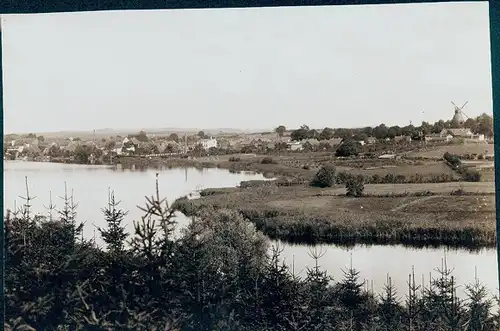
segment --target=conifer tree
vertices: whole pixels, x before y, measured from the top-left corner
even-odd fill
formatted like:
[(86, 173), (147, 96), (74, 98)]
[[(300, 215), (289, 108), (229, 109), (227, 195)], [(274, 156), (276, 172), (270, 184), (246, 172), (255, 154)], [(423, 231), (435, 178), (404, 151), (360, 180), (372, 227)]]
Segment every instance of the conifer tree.
[(124, 250), (125, 240), (128, 235), (125, 230), (123, 223), (125, 217), (128, 213), (128, 211), (124, 211), (118, 208), (120, 201), (116, 201), (114, 191), (108, 193), (108, 205), (102, 209), (107, 226), (107, 228), (98, 228), (99, 231), (103, 240), (106, 244), (108, 251), (113, 255), (120, 255)]

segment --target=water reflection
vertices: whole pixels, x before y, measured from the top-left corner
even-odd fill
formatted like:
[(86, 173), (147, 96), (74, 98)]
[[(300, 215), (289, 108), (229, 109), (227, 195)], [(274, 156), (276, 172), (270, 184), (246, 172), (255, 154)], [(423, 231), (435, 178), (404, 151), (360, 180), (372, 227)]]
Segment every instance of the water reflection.
[[(354, 238), (350, 237), (340, 237), (336, 240), (335, 245), (346, 249), (350, 249), (356, 247), (369, 247), (382, 245), (392, 247), (402, 247), (420, 249), (439, 249), (462, 250), (473, 253), (477, 253), (494, 248), (490, 245), (486, 245), (472, 241), (464, 245), (464, 240), (459, 238), (446, 240), (442, 239), (416, 238), (400, 238), (398, 239), (379, 237)], [(328, 245), (329, 243), (320, 239), (312, 238), (308, 235), (303, 237), (291, 237), (287, 242), (288, 244), (298, 246), (307, 246), (311, 247), (321, 245)], [(279, 241), (278, 237), (269, 232), (268, 237), (273, 240)]]
[(297, 276), (305, 276), (307, 269), (314, 266), (314, 261), (310, 255), (312, 249), (317, 249), (323, 253), (323, 257), (319, 261), (320, 267), (336, 280), (343, 278), (343, 271), (352, 263), (353, 267), (359, 270), (361, 279), (373, 285), (375, 292), (381, 292), (389, 274), (392, 278), (400, 297), (408, 291), (406, 281), (413, 268), (417, 277), (427, 284), (430, 278), (438, 275), (436, 269), (441, 267), (444, 257), (449, 268), (453, 270), (453, 274), (459, 284), (458, 295), (465, 299), (465, 285), (472, 283), (475, 278), (476, 269), (478, 278), (488, 289), (491, 295), (498, 294), (498, 272), (495, 249), (481, 249), (474, 252), (461, 249), (445, 248), (414, 248), (401, 245), (384, 246), (370, 245), (357, 245), (349, 248), (335, 245), (322, 245), (312, 246), (288, 244), (278, 241), (273, 241), (273, 245), (278, 246), (282, 251), (283, 260), (289, 267), (294, 269)]
[[(74, 189), (75, 201), (79, 202), (78, 219), (86, 223), (84, 234), (88, 239), (94, 237), (95, 228), (92, 224), (101, 227), (105, 226), (101, 208), (105, 205), (109, 188), (114, 189), (117, 199), (122, 201), (121, 208), (131, 211), (126, 219), (126, 228), (129, 233), (133, 232), (132, 221), (141, 219), (142, 213), (136, 206), (144, 204), (144, 196), (149, 196), (154, 193), (156, 173), (160, 172), (160, 194), (171, 202), (178, 197), (189, 194), (200, 187), (233, 187), (246, 180), (262, 180), (264, 176), (246, 172), (233, 173), (220, 169), (168, 169), (168, 167), (131, 167), (87, 166), (63, 164), (7, 161), (4, 165), (4, 208), (11, 208), (20, 195), (24, 196), (24, 178), (28, 175), (31, 195), (38, 197), (32, 202), (34, 212), (45, 213), (44, 205), (48, 205), (50, 191), (54, 199), (54, 203), (59, 206), (62, 201), (56, 197), (64, 195), (64, 183), (66, 182), (69, 190)], [(464, 285), (473, 281), (476, 267), (479, 279), (487, 286), (490, 293), (498, 293), (496, 250), (470, 247), (466, 250), (451, 247), (444, 248), (439, 245), (409, 245), (379, 245), (375, 243), (360, 245), (355, 242), (348, 242), (344, 245), (315, 245), (326, 253), (319, 261), (321, 267), (337, 280), (343, 277), (342, 270), (352, 262), (354, 267), (360, 271), (362, 278), (373, 284), (375, 291), (379, 291), (383, 286), (389, 272), (401, 297), (406, 293), (406, 279), (414, 266), (416, 275), (422, 275), (428, 283), (429, 274), (433, 275), (436, 267), (440, 267), (442, 259), (445, 255), (449, 266), (455, 269), (453, 273), (461, 286), (458, 292), (463, 294)], [(273, 241), (283, 248), (282, 258), (298, 275), (303, 276), (307, 267), (312, 267), (314, 262), (309, 253), (313, 246), (286, 244), (282, 242)], [(187, 224), (188, 219), (178, 214), (178, 222)]]

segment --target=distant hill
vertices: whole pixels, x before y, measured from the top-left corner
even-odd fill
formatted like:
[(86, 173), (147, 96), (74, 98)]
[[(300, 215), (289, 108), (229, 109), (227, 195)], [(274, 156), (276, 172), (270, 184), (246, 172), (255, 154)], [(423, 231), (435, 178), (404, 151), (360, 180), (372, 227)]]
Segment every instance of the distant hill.
[[(103, 128), (99, 129), (95, 129), (95, 137), (103, 137), (110, 136), (135, 134), (142, 130), (149, 134), (162, 135), (168, 135), (172, 133), (183, 134), (183, 133), (194, 134), (202, 130), (206, 134), (210, 134), (214, 135), (222, 133), (229, 134), (244, 134), (269, 131), (273, 130), (265, 129), (246, 130), (231, 128), (209, 128), (205, 129), (193, 128), (149, 128), (127, 129), (122, 129)], [(93, 136), (94, 132), (91, 130), (83, 130), (81, 131), (69, 131), (47, 132), (35, 132), (36, 135), (41, 135), (47, 138), (67, 138), (72, 137), (89, 138)], [(18, 133), (20, 136), (28, 133)]]

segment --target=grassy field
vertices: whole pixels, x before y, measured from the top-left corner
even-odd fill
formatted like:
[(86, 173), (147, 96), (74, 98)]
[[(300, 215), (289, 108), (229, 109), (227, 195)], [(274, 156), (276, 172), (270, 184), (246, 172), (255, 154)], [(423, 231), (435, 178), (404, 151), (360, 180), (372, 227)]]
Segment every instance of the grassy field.
[(435, 162), (432, 161), (428, 162), (421, 162), (417, 165), (413, 164), (385, 165), (384, 164), (369, 166), (362, 168), (342, 167), (344, 166), (337, 167), (337, 171), (346, 171), (353, 174), (362, 174), (367, 176), (371, 176), (375, 174), (382, 176), (389, 173), (396, 175), (401, 175), (410, 176), (418, 173), (423, 175), (442, 174), (442, 173), (451, 175), (455, 174), (452, 169), (443, 162)]
[(416, 152), (407, 153), (408, 156), (415, 157), (431, 158), (440, 159), (447, 152), (451, 154), (461, 155), (468, 154), (494, 154), (494, 144), (480, 143), (477, 144), (473, 143), (469, 143), (467, 144), (458, 144), (442, 146), (433, 148), (428, 150), (424, 150)]
[[(178, 209), (188, 215), (194, 215), (206, 208), (228, 208), (241, 212), (262, 231), (271, 237), (293, 242), (313, 243), (318, 242), (341, 243), (354, 241), (367, 243), (438, 244), (465, 246), (490, 246), (495, 244), (494, 174), (490, 163), (467, 163), (470, 168), (479, 169), (483, 176), (481, 182), (458, 182), (459, 175), (441, 160), (445, 152), (456, 154), (493, 152), (493, 145), (479, 144), (439, 146), (421, 153), (437, 160), (405, 159), (392, 160), (368, 159), (337, 159), (330, 153), (293, 153), (272, 157), (272, 162), (262, 163), (266, 155), (235, 155), (213, 156), (194, 159), (183, 158), (143, 160), (148, 166), (155, 165), (171, 167), (216, 167), (237, 171), (255, 171), (278, 179), (272, 183), (255, 181), (251, 183), (243, 183), (242, 188), (220, 189), (208, 189), (201, 192), (201, 198), (192, 200), (180, 199), (175, 203)], [(333, 162), (337, 171), (364, 175), (366, 180), (375, 175), (382, 178), (387, 174), (404, 176), (401, 184), (365, 184), (364, 198), (349, 198), (345, 196), (346, 189), (343, 185), (324, 189), (312, 188), (308, 184), (321, 166)], [(435, 175), (444, 175), (444, 182), (434, 183)], [(417, 174), (430, 180), (413, 181)], [(384, 181), (371, 181), (377, 183)]]
[[(180, 199), (175, 203), (179, 210), (189, 215), (195, 215), (205, 208), (227, 208), (240, 211), (261, 230), (270, 237), (292, 242), (315, 242), (338, 243), (354, 241), (367, 243), (378, 242), (388, 243), (445, 244), (463, 246), (491, 246), (495, 244), (495, 207), (492, 183), (452, 183), (452, 185), (427, 184), (401, 185), (366, 185), (365, 192), (370, 196), (359, 198), (349, 198), (338, 194), (345, 194), (345, 188), (318, 189), (298, 186), (290, 187), (280, 187), (270, 186), (242, 189), (230, 189), (192, 200)], [(457, 188), (475, 195), (453, 196), (449, 194)], [(411, 194), (428, 191), (435, 195), (415, 196)], [(383, 194), (406, 194), (410, 195), (388, 197)]]

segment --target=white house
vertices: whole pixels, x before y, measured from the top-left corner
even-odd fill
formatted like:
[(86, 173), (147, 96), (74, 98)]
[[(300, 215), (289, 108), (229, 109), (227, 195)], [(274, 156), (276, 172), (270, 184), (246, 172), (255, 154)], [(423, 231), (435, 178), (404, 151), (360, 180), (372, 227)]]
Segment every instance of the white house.
[(433, 141), (434, 142), (450, 142), (453, 137), (453, 136), (449, 134), (445, 135), (439, 134), (432, 134), (424, 137), (424, 141), (427, 142)]
[(208, 139), (202, 139), (201, 141), (202, 147), (206, 150), (210, 149), (211, 148), (217, 148), (217, 140), (211, 137)]
[(485, 135), (483, 134), (472, 134), (470, 138), (471, 140), (480, 141), (485, 141)]
[(453, 129), (444, 129), (441, 131), (441, 135), (444, 136), (449, 133), (450, 134), (455, 138), (470, 138), (473, 134), (471, 130), (466, 128), (457, 128)]
[(290, 143), (289, 142), (288, 146), (291, 151), (299, 151), (303, 149), (303, 145), (302, 142), (296, 141), (294, 141)]

